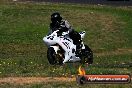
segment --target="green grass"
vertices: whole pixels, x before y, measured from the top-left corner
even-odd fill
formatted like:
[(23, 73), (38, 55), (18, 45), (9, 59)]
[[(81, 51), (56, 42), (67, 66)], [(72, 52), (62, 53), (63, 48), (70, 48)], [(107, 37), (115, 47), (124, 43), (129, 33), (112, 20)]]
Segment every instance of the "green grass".
[[(88, 45), (93, 50), (94, 54), (94, 61), (93, 65), (89, 66), (85, 66), (86, 72), (88, 74), (132, 74), (132, 51), (131, 53), (132, 47), (132, 34), (131, 36), (132, 30), (132, 7), (115, 7), (107, 6), (85, 5), (65, 4), (37, 3), (10, 3), (6, 4), (1, 4), (0, 7), (0, 77), (13, 76), (66, 76), (75, 75), (79, 72), (77, 70), (80, 64), (66, 64), (66, 66), (51, 66), (48, 62), (46, 56), (47, 47), (44, 44), (42, 38), (47, 34), (49, 26), (50, 20), (50, 14), (56, 11), (60, 12), (64, 18), (68, 20), (71, 24), (74, 29), (78, 31), (86, 30), (86, 35), (84, 39), (84, 43)], [(64, 84), (64, 83), (52, 83), (47, 86), (52, 87), (65, 86), (72, 87), (69, 83)], [(34, 88), (39, 87), (46, 87), (47, 85), (43, 84), (36, 84), (32, 85), (25, 85), (28, 87)], [(90, 87), (111, 87), (111, 85), (84, 85)], [(115, 52), (120, 49), (126, 49), (125, 53)], [(125, 85), (120, 85), (113, 85), (114, 88), (119, 87), (124, 88)], [(74, 81), (72, 86), (74, 87), (78, 87)], [(107, 55), (99, 55), (106, 52), (109, 54)], [(8, 85), (14, 87), (14, 86), (9, 84), (5, 84), (8, 88)], [(131, 85), (127, 85), (127, 88), (131, 88)], [(114, 52), (111, 55), (110, 52)], [(126, 50), (129, 49), (130, 51)]]

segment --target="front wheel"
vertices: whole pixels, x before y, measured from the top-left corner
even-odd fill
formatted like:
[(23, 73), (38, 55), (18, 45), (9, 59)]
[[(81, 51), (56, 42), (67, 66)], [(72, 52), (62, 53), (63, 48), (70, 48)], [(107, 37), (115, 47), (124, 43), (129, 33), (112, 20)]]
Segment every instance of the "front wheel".
[(49, 47), (47, 51), (47, 57), (50, 64), (53, 65), (57, 63), (55, 56), (56, 54), (54, 48), (50, 47)]

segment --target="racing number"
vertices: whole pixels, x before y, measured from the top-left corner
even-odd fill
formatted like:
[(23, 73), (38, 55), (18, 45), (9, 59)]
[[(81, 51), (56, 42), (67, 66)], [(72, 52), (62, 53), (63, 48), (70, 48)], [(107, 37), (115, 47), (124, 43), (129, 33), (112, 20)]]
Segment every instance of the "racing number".
[(52, 40), (53, 40), (54, 36), (50, 36), (48, 37), (46, 38)]
[(66, 49), (70, 49), (69, 43), (65, 42), (61, 42), (68, 48)]

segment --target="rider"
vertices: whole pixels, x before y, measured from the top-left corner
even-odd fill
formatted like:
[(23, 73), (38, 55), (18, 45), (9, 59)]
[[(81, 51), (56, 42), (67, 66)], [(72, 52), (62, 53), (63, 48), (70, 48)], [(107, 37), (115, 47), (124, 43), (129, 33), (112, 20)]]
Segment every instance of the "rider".
[(56, 12), (52, 14), (51, 17), (50, 29), (50, 33), (52, 33), (54, 31), (59, 29), (58, 35), (62, 33), (63, 32), (69, 32), (69, 36), (73, 41), (73, 42), (76, 46), (77, 47), (76, 50), (77, 50), (76, 54), (79, 55), (79, 52), (82, 46), (81, 42), (82, 43), (81, 37), (79, 33), (73, 30), (71, 26), (67, 20), (63, 20), (61, 16), (58, 12)]

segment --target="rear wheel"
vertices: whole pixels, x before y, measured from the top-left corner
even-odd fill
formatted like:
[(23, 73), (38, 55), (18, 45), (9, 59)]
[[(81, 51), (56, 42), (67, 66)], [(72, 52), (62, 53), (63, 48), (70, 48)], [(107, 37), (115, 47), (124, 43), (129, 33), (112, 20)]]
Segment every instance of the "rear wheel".
[(56, 58), (55, 54), (56, 55), (54, 48), (50, 47), (49, 49), (48, 47), (47, 53), (47, 57), (50, 64), (53, 65), (57, 63), (55, 56)]
[(91, 49), (86, 45), (85, 44), (85, 48), (86, 49), (82, 50), (82, 58), (81, 63), (85, 63), (92, 64), (93, 62), (93, 53)]

